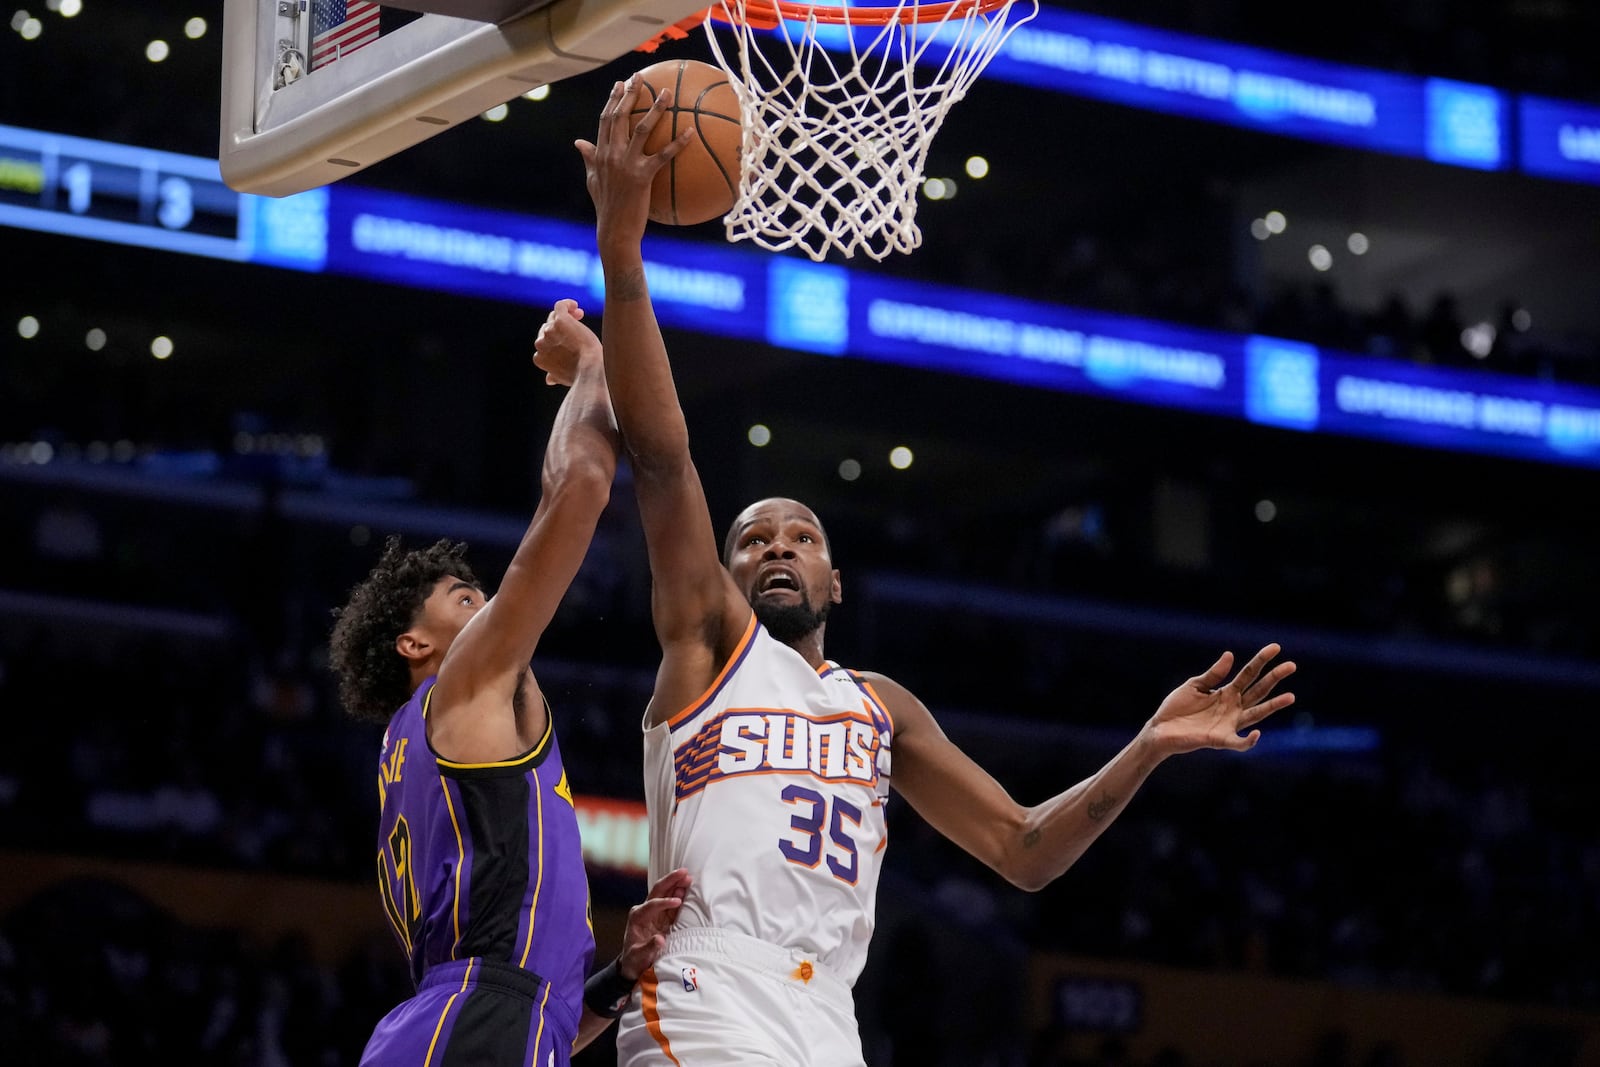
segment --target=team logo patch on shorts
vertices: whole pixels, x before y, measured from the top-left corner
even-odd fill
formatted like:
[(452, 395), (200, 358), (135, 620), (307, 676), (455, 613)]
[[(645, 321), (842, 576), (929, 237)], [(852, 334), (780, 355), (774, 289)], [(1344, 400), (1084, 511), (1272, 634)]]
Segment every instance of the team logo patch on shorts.
[(684, 966), (681, 971), (681, 978), (683, 986), (686, 991), (696, 991), (698, 988), (698, 978), (697, 969), (692, 966)]
[(813, 964), (809, 961), (802, 961), (795, 969), (792, 976), (796, 979), (804, 983), (809, 983), (814, 975)]

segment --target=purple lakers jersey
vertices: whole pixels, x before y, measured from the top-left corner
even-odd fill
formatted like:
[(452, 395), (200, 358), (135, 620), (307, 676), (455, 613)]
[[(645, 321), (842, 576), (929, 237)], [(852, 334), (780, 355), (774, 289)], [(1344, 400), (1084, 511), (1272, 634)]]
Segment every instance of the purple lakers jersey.
[(551, 722), (536, 747), (519, 757), (497, 763), (457, 764), (434, 755), (427, 742), (425, 714), (434, 679), (429, 678), (391, 720), (384, 737), (378, 779), (380, 809), (377, 866), (381, 899), (419, 987), (430, 969), (456, 961), (479, 960), (497, 970), (508, 964), (546, 980), (549, 998), (561, 1003), (560, 1014), (575, 1021), (581, 1010), (582, 989), (595, 951), (588, 888), (573, 800)]

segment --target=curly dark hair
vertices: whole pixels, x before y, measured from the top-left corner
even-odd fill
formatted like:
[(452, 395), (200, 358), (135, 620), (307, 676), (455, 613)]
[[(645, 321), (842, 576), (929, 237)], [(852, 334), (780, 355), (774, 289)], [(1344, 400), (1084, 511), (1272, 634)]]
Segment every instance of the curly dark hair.
[(465, 558), (466, 543), (442, 538), (426, 548), (404, 550), (399, 535), (391, 535), (377, 564), (362, 581), (353, 587), (343, 607), (332, 610), (335, 621), (329, 637), (330, 667), (337, 679), (339, 698), (347, 713), (359, 720), (384, 723), (410, 698), (411, 688), (408, 665), (395, 649), (396, 638), (414, 623), (426, 599), (440, 579), (452, 576), (479, 586)]

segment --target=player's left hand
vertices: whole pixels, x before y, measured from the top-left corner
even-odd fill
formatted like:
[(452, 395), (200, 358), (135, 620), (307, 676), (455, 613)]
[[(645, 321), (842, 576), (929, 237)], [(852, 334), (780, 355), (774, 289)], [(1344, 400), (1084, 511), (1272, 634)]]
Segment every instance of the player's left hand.
[(626, 980), (635, 981), (663, 954), (665, 937), (675, 921), (692, 878), (686, 869), (680, 868), (665, 875), (651, 888), (646, 900), (630, 909), (623, 936), (623, 944), (618, 963), (619, 972)]
[(584, 310), (574, 299), (564, 298), (556, 303), (539, 330), (534, 343), (534, 365), (546, 373), (546, 384), (572, 386), (580, 366), (585, 359), (602, 360), (602, 343), (589, 327), (583, 324)]
[(1233, 662), (1233, 654), (1225, 651), (1207, 671), (1187, 680), (1166, 697), (1146, 727), (1157, 751), (1166, 756), (1207, 748), (1245, 751), (1255, 746), (1262, 732), (1252, 727), (1295, 701), (1293, 693), (1272, 694), (1276, 687), (1296, 671), (1293, 661), (1285, 661), (1262, 673), (1268, 664), (1278, 656), (1282, 648), (1276, 643), (1266, 645), (1224, 685)]

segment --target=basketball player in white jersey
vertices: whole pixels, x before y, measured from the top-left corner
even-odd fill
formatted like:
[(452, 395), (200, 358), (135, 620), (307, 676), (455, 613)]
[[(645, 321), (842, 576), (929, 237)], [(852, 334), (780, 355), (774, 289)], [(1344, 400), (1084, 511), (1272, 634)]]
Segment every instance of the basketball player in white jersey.
[[(850, 989), (863, 967), (874, 923), (875, 894), (886, 841), (884, 810), (890, 785), (929, 823), (1017, 887), (1036, 891), (1066, 871), (1112, 821), (1155, 767), (1169, 756), (1202, 748), (1248, 750), (1260, 737), (1255, 725), (1294, 700), (1273, 690), (1295, 670), (1273, 644), (1262, 649), (1229, 680), (1231, 652), (1169, 694), (1133, 740), (1096, 774), (1037, 806), (1022, 806), (945, 736), (925, 705), (902, 686), (879, 674), (846, 670), (824, 657), (825, 619), (843, 591), (822, 524), (809, 508), (789, 498), (760, 500), (738, 515), (719, 550), (645, 280), (641, 250), (652, 176), (686, 142), (682, 137), (652, 157), (641, 146), (667, 100), (664, 92), (630, 138), (627, 119), (633, 91), (619, 83), (606, 104), (595, 143), (578, 142), (597, 215), (597, 241), (605, 279), (604, 363), (618, 424), (631, 461), (653, 578), (653, 618), (663, 656), (643, 726), (652, 877), (681, 866), (694, 877), (663, 953), (626, 1003), (616, 1044), (625, 1067), (732, 1065), (847, 1067), (864, 1063)], [(542, 328), (536, 346), (596, 345), (574, 301), (561, 301)]]

